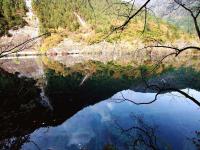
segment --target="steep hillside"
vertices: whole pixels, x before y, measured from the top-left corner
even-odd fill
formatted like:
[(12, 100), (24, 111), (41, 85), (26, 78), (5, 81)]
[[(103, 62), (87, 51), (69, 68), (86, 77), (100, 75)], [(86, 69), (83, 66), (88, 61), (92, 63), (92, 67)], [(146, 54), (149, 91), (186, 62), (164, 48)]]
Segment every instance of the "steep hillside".
[[(51, 37), (48, 38), (43, 49), (45, 49), (45, 47), (49, 48), (48, 44), (49, 45), (54, 46), (60, 42), (64, 37), (69, 37), (77, 41), (83, 41), (87, 43), (92, 44), (100, 41), (106, 37), (111, 30), (116, 26), (122, 24), (125, 18), (123, 16), (127, 14), (127, 10), (132, 6), (118, 5), (119, 0), (109, 0), (111, 1), (103, 0), (93, 0), (90, 4), (85, 1), (79, 0), (75, 1), (71, 0), (43, 0), (41, 1), (33, 0), (33, 7), (36, 13), (39, 18), (40, 24), (40, 31), (43, 32), (52, 31), (56, 33)], [(144, 34), (144, 14), (140, 14), (140, 16), (136, 17), (122, 33), (114, 33), (110, 36), (105, 39), (109, 42), (120, 40), (131, 42), (135, 40), (139, 40), (145, 43), (151, 42), (158, 41), (162, 43), (171, 42), (181, 39), (188, 40), (193, 36), (186, 33), (175, 26), (166, 22), (161, 19), (154, 16), (149, 12), (147, 18), (147, 22)], [(81, 26), (80, 21), (82, 19), (81, 21), (86, 21), (85, 26)]]
[[(80, 25), (78, 22), (76, 14), (80, 15), (80, 17), (84, 17), (85, 19), (91, 23), (93, 23), (96, 17), (96, 21), (103, 21), (101, 20), (107, 21), (106, 17), (101, 11), (106, 8), (107, 4), (106, 0), (99, 1), (97, 0), (93, 0), (91, 5), (85, 1), (79, 0), (73, 1), (75, 0), (58, 0), (60, 1), (54, 0), (44, 0), (40, 1), (36, 0), (33, 0), (32, 2), (34, 10), (39, 18), (42, 32), (46, 31), (50, 29), (56, 29), (60, 27), (65, 28), (67, 27), (70, 31), (74, 31), (78, 29)], [(111, 0), (116, 2), (119, 0)]]
[(17, 28), (25, 25), (25, 21), (23, 20), (23, 16), (25, 16), (26, 12), (26, 8), (24, 0), (0, 0), (0, 36), (5, 35), (3, 34), (8, 34), (8, 30), (15, 27), (17, 30)]
[[(194, 33), (196, 32), (195, 29), (192, 18), (191, 19), (191, 14), (186, 11), (186, 10), (181, 7), (179, 7), (175, 4), (171, 2), (173, 2), (173, 0), (151, 0), (150, 4), (147, 6), (150, 8), (154, 11), (156, 15), (164, 19), (180, 28), (181, 28), (189, 33)], [(145, 0), (136, 0), (136, 5), (140, 6), (147, 1)], [(190, 5), (186, 6), (189, 7), (193, 6), (192, 1), (191, 1)], [(200, 1), (199, 0), (199, 4), (195, 4), (198, 5), (200, 5)], [(200, 16), (199, 18), (199, 25), (200, 23)], [(188, 0), (184, 0), (184, 2), (186, 1), (190, 1)], [(174, 9), (175, 8), (177, 9)]]

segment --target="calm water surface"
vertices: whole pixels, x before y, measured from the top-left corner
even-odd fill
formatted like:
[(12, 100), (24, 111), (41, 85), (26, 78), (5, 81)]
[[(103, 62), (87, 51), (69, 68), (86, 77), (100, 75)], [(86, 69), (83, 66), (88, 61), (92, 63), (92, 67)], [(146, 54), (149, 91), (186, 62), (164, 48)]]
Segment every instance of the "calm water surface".
[[(109, 150), (116, 149), (120, 150), (135, 149), (159, 149), (194, 150), (199, 148), (200, 140), (200, 113), (199, 106), (175, 92), (158, 95), (158, 101), (148, 105), (136, 105), (127, 101), (120, 101), (124, 98), (138, 102), (148, 102), (155, 98), (156, 93), (143, 93), (141, 89), (141, 83), (138, 73), (132, 69), (136, 63), (125, 57), (117, 59), (113, 62), (114, 57), (94, 57), (91, 62), (91, 57), (81, 56), (65, 56), (67, 57), (35, 58), (26, 58), (2, 60), (1, 67), (8, 72), (15, 75), (20, 78), (25, 78), (24, 81), (20, 81), (19, 86), (24, 82), (27, 84), (27, 78), (34, 78), (34, 86), (28, 86), (34, 89), (28, 96), (20, 97), (18, 102), (5, 104), (1, 112), (4, 116), (0, 118), (3, 123), (0, 127), (0, 145), (1, 149), (44, 150), (83, 150)], [(195, 98), (200, 99), (199, 87), (200, 83), (199, 80), (191, 80), (194, 76), (198, 78), (198, 71), (189, 67), (184, 68), (180, 66), (175, 69), (162, 70), (164, 73), (160, 75), (170, 82), (174, 79), (173, 83)], [(11, 101), (17, 97), (10, 96), (5, 101)], [(30, 102), (25, 101), (30, 98)], [(198, 66), (197, 62), (194, 63)], [(5, 106), (10, 108), (6, 109)]]

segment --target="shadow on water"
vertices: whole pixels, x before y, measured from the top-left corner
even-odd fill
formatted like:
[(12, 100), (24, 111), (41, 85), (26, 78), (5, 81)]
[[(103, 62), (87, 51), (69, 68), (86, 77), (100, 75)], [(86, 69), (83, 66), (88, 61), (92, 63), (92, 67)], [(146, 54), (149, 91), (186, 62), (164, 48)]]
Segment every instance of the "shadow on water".
[[(13, 137), (23, 136), (32, 132), (38, 126), (34, 124), (34, 120), (38, 118), (38, 116), (42, 110), (42, 109), (38, 103), (40, 96), (39, 98), (40, 89), (35, 86), (36, 82), (32, 79), (24, 77), (18, 78), (19, 73), (13, 74), (7, 73), (6, 71), (2, 70), (0, 70), (0, 103), (0, 140), (1, 140)], [(4, 145), (3, 146), (1, 141), (0, 144), (0, 148), (2, 149)], [(14, 142), (14, 140), (11, 141)]]
[[(63, 66), (64, 74), (56, 73), (56, 70), (50, 69), (46, 66), (45, 73), (45, 79), (47, 83), (45, 87), (45, 92), (49, 99), (53, 107), (53, 112), (43, 107), (40, 103), (41, 99), (40, 94), (41, 90), (36, 85), (36, 81), (30, 78), (20, 77), (18, 73), (12, 74), (6, 72), (2, 70), (0, 75), (1, 106), (0, 113), (1, 113), (0, 117), (1, 123), (0, 127), (1, 131), (0, 133), (1, 147), (6, 149), (5, 145), (12, 143), (10, 146), (15, 148), (20, 146), (24, 142), (28, 140), (28, 135), (36, 129), (40, 127), (53, 126), (59, 125), (83, 108), (89, 105), (94, 104), (102, 100), (112, 96), (112, 95), (121, 90), (130, 87), (132, 79), (123, 73), (123, 68), (120, 67), (111, 63), (107, 65), (99, 62), (88, 62), (88, 64), (79, 64), (69, 68)], [(89, 68), (86, 72), (81, 72), (86, 69), (82, 67), (85, 66)], [(114, 67), (117, 71), (117, 76), (113, 71)]]
[(54, 112), (57, 117), (55, 118), (63, 117), (62, 121), (64, 121), (80, 110), (86, 106), (94, 104), (109, 97), (123, 89), (128, 89), (133, 83), (137, 81), (137, 78), (133, 78), (133, 75), (129, 76), (131, 71), (133, 72), (131, 67), (123, 67), (119, 65), (115, 65), (115, 64), (111, 62), (106, 64), (99, 62), (90, 61), (82, 65), (81, 63), (69, 68), (64, 68), (62, 72), (55, 71), (57, 70), (47, 69), (45, 72), (47, 81), (47, 85), (45, 89), (46, 93), (50, 100), (50, 101), (54, 107)]
[[(55, 127), (60, 125), (70, 118), (71, 118), (80, 111), (89, 106), (111, 97), (115, 94), (125, 89), (131, 89), (135, 91), (144, 92), (144, 86), (138, 69), (134, 69), (131, 65), (122, 66), (114, 62), (103, 63), (98, 61), (87, 61), (83, 63), (77, 63), (69, 67), (67, 67), (61, 63), (50, 60), (43, 60), (44, 66), (44, 78), (37, 78), (36, 80), (24, 77), (19, 77), (18, 73), (14, 74), (8, 73), (5, 71), (1, 70), (0, 75), (0, 98), (1, 102), (0, 109), (0, 149), (20, 149), (23, 144), (30, 141), (37, 148), (37, 144), (31, 141), (30, 134), (37, 129), (41, 127)], [(194, 69), (181, 67), (179, 68), (167, 67), (157, 72), (151, 77), (148, 78), (149, 82), (159, 84), (163, 84), (163, 79), (169, 83), (170, 85), (180, 89), (190, 88), (199, 90), (200, 86), (200, 81), (199, 79), (200, 73)], [(43, 82), (45, 82), (43, 89), (53, 108), (52, 110), (45, 108), (41, 103), (41, 89), (38, 85)], [(140, 145), (136, 140), (143, 140), (144, 136), (139, 139), (135, 137), (136, 142), (136, 146)], [(113, 148), (113, 144), (106, 146), (111, 148)], [(192, 140), (198, 144), (198, 140)], [(150, 93), (154, 91), (146, 91)], [(147, 134), (153, 134), (152, 132)], [(149, 127), (148, 129), (153, 129)]]

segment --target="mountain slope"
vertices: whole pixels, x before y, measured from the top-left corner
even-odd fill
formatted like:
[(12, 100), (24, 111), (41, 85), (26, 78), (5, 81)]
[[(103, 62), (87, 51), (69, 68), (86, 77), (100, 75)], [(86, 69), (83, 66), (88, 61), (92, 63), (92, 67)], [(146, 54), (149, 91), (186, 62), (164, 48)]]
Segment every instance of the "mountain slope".
[[(148, 6), (150, 8), (154, 11), (156, 15), (164, 19), (180, 28), (181, 28), (189, 33), (193, 33), (197, 32), (195, 30), (194, 24), (192, 19), (191, 14), (181, 7), (178, 7), (178, 5), (174, 3), (173, 4), (173, 0), (151, 0), (151, 1)], [(193, 7), (194, 0), (193, 1), (185, 0), (183, 2), (188, 3), (187, 7), (189, 8)], [(139, 6), (140, 6), (147, 1), (145, 0), (136, 0), (136, 4)], [(199, 5), (200, 5), (200, 0), (199, 3), (197, 4), (197, 0), (195, 5)], [(199, 17), (199, 26), (200, 24), (200, 15)]]
[[(131, 6), (118, 5), (119, 0), (100, 0), (102, 1), (96, 0), (91, 1), (91, 4), (86, 3), (86, 1), (79, 0), (75, 1), (71, 0), (40, 0), (42, 1), (33, 0), (33, 7), (40, 21), (40, 26), (41, 32), (53, 31), (57, 34), (47, 40), (47, 45), (53, 45), (54, 47), (53, 40), (57, 43), (67, 36), (77, 41), (83, 41), (87, 43), (92, 44), (100, 41), (105, 38), (108, 34), (114, 27), (119, 25), (123, 23), (124, 19), (123, 15), (127, 14), (127, 8), (130, 8)], [(149, 12), (148, 14), (146, 27), (144, 33), (144, 14), (141, 14), (134, 19), (130, 23), (127, 27), (123, 32), (114, 33), (105, 39), (106, 41), (111, 42), (122, 40), (130, 42), (137, 40), (139, 40), (145, 43), (153, 42), (158, 41), (162, 43), (171, 42), (181, 39), (187, 40), (192, 39), (192, 36), (186, 33), (173, 25), (168, 23), (157, 17), (155, 17)], [(87, 27), (83, 27), (79, 24), (81, 18), (86, 21)], [(77, 15), (80, 17), (77, 20)]]
[(15, 27), (23, 26), (25, 25), (25, 21), (23, 20), (23, 16), (25, 16), (26, 12), (26, 8), (24, 0), (14, 0), (16, 1), (10, 0), (0, 0), (0, 36), (5, 35), (3, 34), (8, 34), (8, 30)]

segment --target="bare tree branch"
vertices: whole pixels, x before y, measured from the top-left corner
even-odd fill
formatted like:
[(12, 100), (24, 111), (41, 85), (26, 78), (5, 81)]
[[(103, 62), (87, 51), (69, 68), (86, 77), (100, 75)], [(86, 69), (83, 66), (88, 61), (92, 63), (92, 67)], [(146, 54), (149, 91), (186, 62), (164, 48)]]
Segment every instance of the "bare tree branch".
[[(29, 48), (35, 44), (35, 40), (39, 39), (40, 38), (49, 34), (51, 33), (45, 33), (43, 34), (38, 36), (27, 40), (19, 44), (15, 45), (13, 43), (9, 43), (5, 45), (4, 45), (1, 47), (0, 48), (1, 52), (0, 50), (0, 58), (5, 57), (11, 54), (14, 54), (20, 51), (22, 51), (28, 48)], [(27, 45), (30, 44), (32, 45)]]

